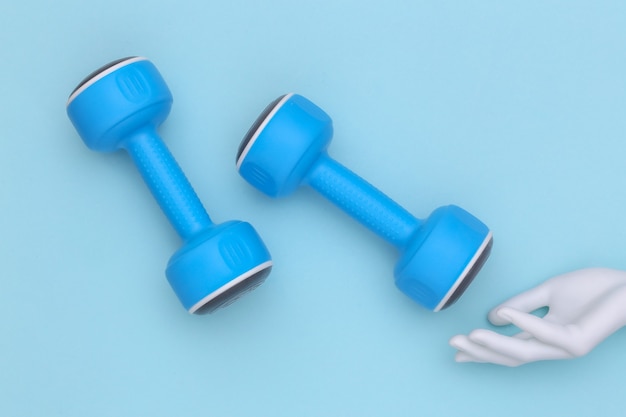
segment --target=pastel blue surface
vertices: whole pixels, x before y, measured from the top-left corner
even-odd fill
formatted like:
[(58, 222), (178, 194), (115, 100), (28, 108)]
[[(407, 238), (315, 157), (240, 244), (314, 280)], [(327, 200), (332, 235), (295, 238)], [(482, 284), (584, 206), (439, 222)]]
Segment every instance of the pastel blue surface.
[[(454, 363), (448, 338), (487, 325), (486, 314), (493, 305), (556, 274), (590, 265), (626, 269), (626, 163), (626, 3), (622, 1), (341, 1), (123, 1), (93, 2), (62, 0), (55, 2), (4, 2), (0, 9), (0, 110), (0, 190), (0, 252), (4, 271), (0, 280), (0, 416), (344, 416), (477, 415), (481, 416), (624, 415), (626, 330), (617, 333), (583, 359), (539, 363), (511, 369), (487, 365)], [(420, 218), (438, 206), (457, 203), (485, 222), (494, 231), (494, 251), (480, 275), (455, 306), (435, 315), (415, 305), (392, 285), (393, 249), (310, 190), (301, 189), (289, 199), (272, 200), (258, 193), (237, 175), (234, 162), (239, 142), (266, 103), (291, 90), (307, 96), (333, 117), (335, 132), (329, 152)], [(164, 276), (165, 262), (180, 243), (125, 153), (103, 155), (87, 150), (64, 113), (67, 96), (84, 76), (106, 62), (129, 55), (147, 55), (159, 68), (175, 97), (172, 112), (160, 131), (216, 223), (237, 217), (253, 223), (274, 257), (274, 270), (262, 287), (212, 316), (191, 317), (179, 304)]]

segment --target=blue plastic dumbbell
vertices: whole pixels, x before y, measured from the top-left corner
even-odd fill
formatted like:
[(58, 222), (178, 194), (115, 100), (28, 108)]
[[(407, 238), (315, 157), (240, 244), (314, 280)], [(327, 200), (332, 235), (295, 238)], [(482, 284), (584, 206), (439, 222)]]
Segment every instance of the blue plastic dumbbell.
[(246, 222), (234, 221), (214, 225), (181, 169), (157, 133), (157, 127), (166, 119), (172, 104), (172, 96), (164, 80), (154, 65), (144, 57), (130, 57), (115, 61), (97, 70), (84, 79), (70, 95), (67, 105), (67, 114), (87, 146), (94, 151), (111, 152), (122, 148), (128, 152), (164, 213), (183, 240), (183, 245), (170, 259), (166, 271), (168, 280), (184, 307), (191, 313), (207, 313), (229, 304), (245, 292), (254, 289), (264, 281), (271, 269), (272, 263), (269, 252), (253, 227)]
[(417, 219), (388, 197), (358, 176), (328, 156), (327, 151), (333, 131), (331, 118), (321, 109), (301, 95), (287, 94), (272, 102), (257, 119), (244, 138), (239, 148), (236, 162), (238, 171), (250, 184), (271, 197), (280, 197), (291, 193), (302, 184), (312, 187), (371, 230), (399, 249), (401, 256), (395, 268), (395, 282), (399, 289), (419, 304), (433, 311), (438, 311), (453, 304), (472, 281), (488, 257), (492, 246), (492, 233), (482, 222), (464, 210), (454, 205), (437, 208), (426, 221)]

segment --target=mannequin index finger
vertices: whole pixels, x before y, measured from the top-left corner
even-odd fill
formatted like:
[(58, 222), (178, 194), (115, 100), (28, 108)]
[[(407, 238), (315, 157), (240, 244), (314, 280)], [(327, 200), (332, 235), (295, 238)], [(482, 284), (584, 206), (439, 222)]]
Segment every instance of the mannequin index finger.
[(491, 323), (495, 325), (504, 325), (511, 323), (497, 314), (500, 309), (508, 307), (520, 311), (528, 313), (548, 305), (549, 297), (549, 289), (543, 284), (538, 286), (517, 295), (511, 298), (492, 309), (488, 314), (488, 318)]
[(571, 338), (571, 333), (566, 326), (557, 323), (553, 323), (537, 316), (507, 307), (503, 307), (498, 311), (498, 315), (508, 322), (513, 324), (521, 329), (521, 330), (530, 334), (540, 341), (553, 346), (562, 347), (567, 345)]

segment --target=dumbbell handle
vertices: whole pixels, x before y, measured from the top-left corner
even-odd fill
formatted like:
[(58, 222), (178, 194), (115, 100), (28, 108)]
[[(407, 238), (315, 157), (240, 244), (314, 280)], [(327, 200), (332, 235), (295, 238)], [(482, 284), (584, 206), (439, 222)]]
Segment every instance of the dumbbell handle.
[(387, 196), (360, 177), (324, 153), (317, 160), (309, 172), (305, 181), (312, 187), (375, 233), (398, 248), (404, 248), (409, 241), (412, 234), (419, 228), (421, 221), (416, 218)]
[(135, 163), (145, 182), (165, 214), (179, 235), (186, 241), (199, 232), (207, 229), (213, 225), (211, 220), (191, 185), (174, 158), (158, 134), (152, 129), (145, 129), (135, 133), (126, 140), (123, 145)]

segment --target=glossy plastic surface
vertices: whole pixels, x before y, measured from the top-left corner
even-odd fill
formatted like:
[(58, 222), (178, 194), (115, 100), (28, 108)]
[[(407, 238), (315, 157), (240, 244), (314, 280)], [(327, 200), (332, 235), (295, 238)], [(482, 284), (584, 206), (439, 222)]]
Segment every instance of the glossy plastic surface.
[(79, 84), (68, 100), (67, 110), (69, 117), (87, 146), (94, 151), (110, 152), (122, 149), (127, 151), (159, 205), (184, 242), (182, 248), (173, 256), (167, 269), (168, 280), (184, 307), (190, 312), (211, 311), (230, 302), (252, 288), (244, 282), (251, 278), (259, 285), (272, 267), (271, 257), (259, 236), (249, 224), (237, 221), (218, 226), (214, 225), (185, 175), (155, 130), (166, 118), (171, 108), (172, 96), (165, 82), (154, 65), (144, 58), (131, 57), (110, 63), (93, 73)]
[(407, 296), (428, 309), (436, 311), (449, 306), (467, 287), (489, 255), (492, 239), (491, 233), (485, 224), (461, 208), (450, 206), (438, 209), (425, 221), (419, 220), (379, 190), (328, 156), (327, 151), (333, 132), (331, 119), (324, 111), (307, 99), (297, 94), (289, 94), (275, 101), (261, 114), (242, 142), (237, 160), (238, 171), (250, 184), (271, 197), (287, 196), (302, 184), (312, 187), (366, 227), (399, 249), (401, 256), (395, 270), (396, 284)]

